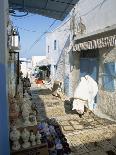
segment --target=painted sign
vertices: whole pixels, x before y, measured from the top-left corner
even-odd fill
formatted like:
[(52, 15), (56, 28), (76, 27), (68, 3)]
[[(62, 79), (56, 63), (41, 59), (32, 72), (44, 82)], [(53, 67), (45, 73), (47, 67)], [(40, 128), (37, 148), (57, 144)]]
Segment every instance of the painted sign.
[(111, 47), (116, 45), (116, 35), (114, 35), (112, 36), (106, 37), (94, 40), (83, 42), (84, 43), (75, 44), (73, 48), (74, 51), (78, 51), (92, 49), (102, 48), (107, 47)]

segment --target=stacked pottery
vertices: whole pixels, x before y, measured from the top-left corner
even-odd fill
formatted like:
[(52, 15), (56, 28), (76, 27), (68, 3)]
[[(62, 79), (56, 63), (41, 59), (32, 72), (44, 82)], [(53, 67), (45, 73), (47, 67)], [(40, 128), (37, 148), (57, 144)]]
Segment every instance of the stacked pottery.
[(15, 124), (19, 114), (18, 111), (18, 107), (12, 95), (9, 95), (9, 104), (10, 102), (9, 114), (10, 122), (13, 124)]
[(19, 113), (20, 112), (20, 108), (18, 104), (17, 105), (17, 101), (18, 100), (14, 99), (15, 108), (17, 113)]
[(31, 122), (29, 120), (29, 110), (25, 108), (24, 108), (22, 112), (23, 121), (23, 125), (26, 126), (30, 126)]
[(29, 131), (25, 128), (23, 131), (21, 136), (24, 143), (22, 145), (23, 148), (27, 148), (31, 146), (30, 145), (29, 139), (30, 135)]
[(32, 114), (28, 117), (30, 117), (30, 121), (32, 124), (33, 125), (37, 125), (37, 121), (36, 116), (35, 114)]
[(19, 84), (17, 89), (19, 90), (17, 90), (19, 98), (21, 98), (22, 100), (23, 96), (23, 87), (21, 79), (19, 79)]
[(10, 133), (10, 138), (13, 143), (12, 146), (12, 150), (19, 150), (20, 148), (19, 140), (20, 136), (20, 132), (17, 130), (15, 126), (13, 126), (12, 131)]
[(51, 134), (52, 135), (56, 135), (56, 133), (55, 129), (53, 125), (51, 125), (49, 126), (49, 130)]
[(24, 100), (28, 103), (30, 107), (32, 106), (32, 102), (30, 100), (31, 98), (27, 92), (25, 92), (24, 95)]
[(36, 136), (32, 133), (34, 132), (31, 132), (30, 139), (30, 140), (32, 144), (32, 146), (36, 145), (36, 140), (35, 142)]
[(27, 102), (23, 102), (22, 106), (21, 107), (22, 114), (23, 120), (23, 125), (26, 126), (30, 126), (31, 122), (29, 120), (29, 116), (31, 109), (31, 108)]
[(38, 130), (36, 136), (37, 144), (41, 144), (41, 139), (40, 141), (41, 137), (41, 134), (39, 132)]
[(23, 101), (21, 108), (22, 111), (24, 106), (25, 107), (26, 106), (30, 113), (32, 109), (31, 110), (31, 105), (30, 104), (26, 98), (24, 98)]

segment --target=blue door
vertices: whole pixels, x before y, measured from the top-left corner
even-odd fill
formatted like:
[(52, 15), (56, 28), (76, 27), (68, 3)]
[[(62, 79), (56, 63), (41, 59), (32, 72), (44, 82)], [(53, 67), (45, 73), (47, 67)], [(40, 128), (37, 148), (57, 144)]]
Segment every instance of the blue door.
[(96, 82), (97, 80), (98, 66), (98, 62), (96, 58), (80, 58), (80, 77), (87, 75), (90, 75)]
[[(98, 62), (97, 58), (81, 58), (80, 61), (80, 77), (87, 75), (90, 75), (97, 83), (98, 79), (97, 77), (98, 73)], [(95, 101), (96, 104), (97, 100), (97, 98), (96, 96), (94, 101)]]

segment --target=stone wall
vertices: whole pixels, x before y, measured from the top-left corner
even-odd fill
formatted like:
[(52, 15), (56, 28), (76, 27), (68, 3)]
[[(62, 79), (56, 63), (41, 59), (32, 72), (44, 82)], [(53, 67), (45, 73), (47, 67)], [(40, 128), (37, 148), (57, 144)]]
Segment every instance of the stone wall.
[[(79, 64), (80, 53), (72, 51), (68, 52), (67, 53), (67, 48), (65, 47), (61, 54), (59, 58), (59, 60), (57, 64), (56, 75), (56, 80), (58, 80), (62, 81), (63, 85), (63, 89), (65, 94), (66, 95), (70, 97), (73, 97), (73, 94), (75, 90), (79, 80), (79, 74), (80, 76), (79, 72), (80, 72), (79, 66), (80, 62)], [(70, 43), (70, 41), (68, 45), (67, 43), (67, 47), (68, 47)]]
[(56, 65), (56, 70), (55, 74), (56, 72), (55, 76), (55, 80), (58, 80), (62, 82), (64, 81), (64, 72), (65, 66), (64, 68), (65, 61), (65, 57), (64, 59), (65, 54), (64, 50), (63, 50), (59, 58), (59, 60), (57, 64)]
[(70, 43), (70, 36), (69, 36), (65, 43), (65, 44), (60, 56), (59, 57), (58, 61), (56, 65), (56, 71), (55, 78), (56, 80), (60, 80), (62, 82), (62, 86), (63, 90), (66, 95), (69, 95), (69, 79), (68, 81), (69, 77), (70, 68), (69, 70), (70, 66), (69, 61), (69, 54), (65, 52), (68, 50), (65, 50), (69, 47)]
[(113, 119), (116, 119), (116, 93), (111, 93), (104, 91), (101, 89), (99, 91), (99, 95), (98, 100), (99, 98), (98, 102), (99, 100), (98, 105), (98, 107), (102, 113), (107, 115)]
[(100, 50), (100, 59), (99, 74), (99, 87), (98, 102), (98, 109), (100, 109), (100, 111), (103, 111), (101, 112), (109, 116), (114, 119), (116, 119), (116, 90), (113, 92), (109, 92), (104, 90), (102, 81), (103, 69), (103, 64), (107, 62), (114, 62), (112, 61), (116, 62), (116, 47), (114, 48), (104, 49)]

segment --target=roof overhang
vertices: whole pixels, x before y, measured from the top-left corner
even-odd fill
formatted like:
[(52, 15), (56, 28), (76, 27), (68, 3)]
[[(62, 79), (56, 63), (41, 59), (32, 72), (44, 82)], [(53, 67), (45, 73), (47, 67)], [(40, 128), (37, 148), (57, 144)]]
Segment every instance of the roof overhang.
[(19, 7), (20, 8), (26, 8), (24, 9), (28, 10), (28, 12), (36, 14), (38, 14), (52, 18), (60, 20), (63, 20), (68, 14), (74, 6), (79, 0), (9, 0), (9, 4), (10, 8), (14, 8), (15, 7), (16, 9), (20, 11)]
[(110, 26), (100, 30), (98, 30), (89, 34), (81, 35), (83, 36), (74, 38), (73, 47), (73, 51), (89, 50), (94, 49), (98, 49), (108, 47), (106, 48), (111, 47), (112, 47), (116, 46), (116, 25), (111, 25), (113, 26)]

